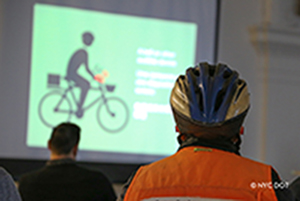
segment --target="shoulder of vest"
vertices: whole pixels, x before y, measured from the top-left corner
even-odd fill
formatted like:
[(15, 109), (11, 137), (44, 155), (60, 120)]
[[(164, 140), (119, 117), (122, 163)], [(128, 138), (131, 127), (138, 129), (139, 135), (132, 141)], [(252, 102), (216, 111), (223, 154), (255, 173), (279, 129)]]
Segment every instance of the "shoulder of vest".
[[(264, 169), (266, 171), (270, 171), (272, 168), (272, 166), (261, 162), (238, 155), (237, 154), (221, 150), (212, 148), (200, 147), (188, 147), (181, 150), (180, 150), (174, 154), (165, 158), (142, 167), (143, 170), (152, 169), (153, 167), (164, 166), (170, 163), (180, 160), (189, 160), (189, 158), (188, 158), (191, 154), (191, 152), (202, 151), (208, 157), (213, 156), (211, 160), (216, 160), (216, 158), (222, 160), (228, 160), (228, 163), (233, 163), (237, 165), (246, 166), (256, 167), (260, 169)], [(194, 150), (197, 148), (199, 150)]]

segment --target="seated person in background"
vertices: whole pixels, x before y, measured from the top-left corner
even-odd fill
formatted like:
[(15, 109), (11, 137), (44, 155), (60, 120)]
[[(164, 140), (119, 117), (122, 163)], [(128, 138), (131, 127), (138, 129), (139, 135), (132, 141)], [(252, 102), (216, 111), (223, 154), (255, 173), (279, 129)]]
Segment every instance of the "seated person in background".
[(11, 176), (4, 168), (0, 167), (0, 200), (3, 201), (21, 201), (21, 198), (17, 189), (15, 185), (14, 181)]
[(297, 201), (300, 201), (300, 177), (297, 177), (289, 186), (289, 188), (292, 192)]
[[(283, 189), (277, 189), (273, 187), (273, 182), (281, 182), (272, 166), (267, 165), (242, 157), (239, 152), (241, 142), (242, 124), (250, 106), (249, 95), (246, 82), (239, 78), (239, 74), (224, 64), (214, 66), (207, 63), (200, 63), (197, 67), (186, 69), (186, 74), (178, 77), (171, 93), (170, 102), (176, 124), (176, 129), (179, 133), (178, 140), (180, 146), (178, 151), (171, 156), (140, 168), (124, 187), (124, 192), (120, 198), (126, 201), (168, 201), (233, 200), (242, 200), (246, 201), (255, 200), (293, 200), (290, 192), (287, 188)], [(261, 183), (268, 184), (263, 186), (258, 185)]]
[(101, 172), (89, 170), (79, 166), (75, 161), (75, 158), (77, 154), (80, 135), (80, 129), (77, 125), (70, 123), (62, 123), (53, 129), (51, 137), (48, 143), (48, 148), (51, 153), (50, 159), (44, 168), (31, 173), (26, 174), (21, 177), (19, 183), (19, 191), (23, 200), (24, 201), (60, 200), (65, 201), (112, 201), (116, 200), (116, 196), (111, 184), (107, 178)]

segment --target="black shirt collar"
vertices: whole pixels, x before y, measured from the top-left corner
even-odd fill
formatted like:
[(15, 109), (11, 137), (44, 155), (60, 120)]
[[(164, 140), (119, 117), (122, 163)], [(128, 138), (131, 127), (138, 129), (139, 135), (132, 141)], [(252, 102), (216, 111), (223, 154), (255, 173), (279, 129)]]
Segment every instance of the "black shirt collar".
[(70, 164), (75, 164), (76, 161), (70, 158), (64, 158), (66, 159), (61, 159), (51, 160), (47, 161), (46, 165), (49, 166), (57, 165)]
[(197, 138), (191, 135), (185, 140), (186, 141), (179, 143), (181, 144), (179, 148), (179, 150), (185, 147), (194, 146), (200, 146), (218, 149), (221, 150), (237, 154), (238, 155), (240, 155), (239, 150), (239, 146), (237, 146), (229, 140), (213, 140)]

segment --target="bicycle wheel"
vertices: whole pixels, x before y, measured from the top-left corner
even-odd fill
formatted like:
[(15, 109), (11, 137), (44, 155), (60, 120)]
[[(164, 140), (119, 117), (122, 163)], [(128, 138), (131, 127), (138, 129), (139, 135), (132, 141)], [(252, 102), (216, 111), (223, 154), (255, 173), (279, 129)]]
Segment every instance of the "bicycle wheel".
[(70, 101), (67, 97), (63, 97), (63, 93), (59, 91), (54, 91), (46, 94), (40, 101), (38, 111), (39, 109), (39, 116), (42, 122), (48, 127), (52, 128), (58, 125), (59, 123), (64, 122), (69, 122), (71, 117), (72, 110)]
[(97, 112), (97, 119), (100, 126), (106, 131), (112, 133), (118, 132), (122, 130), (126, 125), (128, 123), (129, 111), (124, 101), (116, 97), (109, 97), (99, 105)]

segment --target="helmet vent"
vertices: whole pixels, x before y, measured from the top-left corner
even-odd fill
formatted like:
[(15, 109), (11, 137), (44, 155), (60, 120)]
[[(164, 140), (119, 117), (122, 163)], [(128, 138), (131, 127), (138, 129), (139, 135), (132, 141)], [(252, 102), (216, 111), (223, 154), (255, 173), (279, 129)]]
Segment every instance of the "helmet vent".
[(209, 66), (208, 73), (210, 74), (208, 75), (212, 77), (213, 76), (214, 76), (215, 71), (215, 67), (213, 66)]
[(194, 71), (193, 71), (195, 76), (199, 77), (200, 75), (199, 69), (194, 69)]
[(202, 90), (198, 90), (198, 92), (199, 96), (197, 97), (198, 101), (198, 103), (200, 111), (204, 112), (202, 111), (204, 111), (203, 100), (203, 95), (201, 91)]
[(243, 84), (240, 88), (235, 98), (235, 103), (239, 97), (241, 93), (244, 89), (246, 87), (246, 83), (240, 80), (238, 82), (239, 85)]
[(224, 90), (220, 90), (222, 91), (219, 91), (216, 98), (216, 102), (214, 108), (215, 113), (217, 111), (218, 111), (223, 101), (225, 94)]
[(232, 72), (228, 70), (226, 70), (223, 74), (223, 78), (226, 79), (227, 79), (231, 76)]

